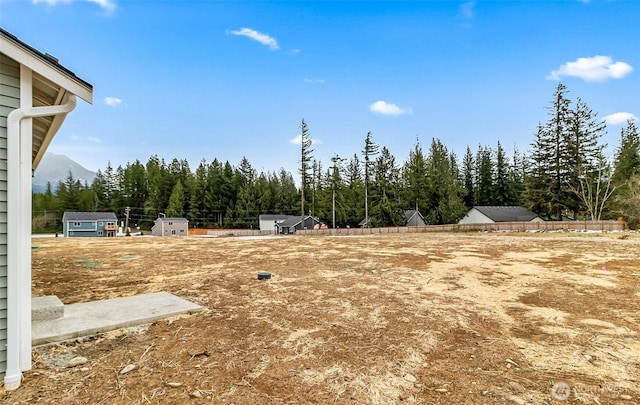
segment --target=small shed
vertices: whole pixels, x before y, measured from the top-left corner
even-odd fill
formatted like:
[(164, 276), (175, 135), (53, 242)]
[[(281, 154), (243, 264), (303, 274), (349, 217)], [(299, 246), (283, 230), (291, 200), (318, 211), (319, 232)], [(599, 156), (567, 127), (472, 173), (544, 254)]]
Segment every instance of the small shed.
[(407, 210), (404, 215), (406, 220), (406, 226), (415, 226), (413, 227), (421, 226), (425, 226), (427, 225), (425, 220), (422, 214), (416, 209), (417, 210)]
[(517, 206), (475, 206), (457, 223), (462, 224), (481, 224), (503, 222), (541, 222), (544, 220), (533, 212), (523, 207)]
[(152, 227), (152, 236), (188, 236), (188, 222), (189, 222), (186, 218), (178, 217), (167, 217), (161, 216), (154, 221), (154, 225)]
[(64, 212), (62, 221), (63, 223), (63, 235), (66, 237), (115, 237), (118, 229), (116, 215), (112, 212)]

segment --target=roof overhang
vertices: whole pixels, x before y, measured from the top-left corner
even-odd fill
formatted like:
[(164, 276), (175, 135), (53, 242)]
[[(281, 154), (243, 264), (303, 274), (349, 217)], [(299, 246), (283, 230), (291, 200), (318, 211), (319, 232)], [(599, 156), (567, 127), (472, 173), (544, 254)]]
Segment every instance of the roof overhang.
[[(32, 106), (37, 107), (61, 105), (66, 102), (69, 94), (73, 94), (91, 104), (93, 100), (93, 86), (87, 82), (79, 78), (71, 71), (63, 66), (52, 56), (41, 52), (23, 42), (8, 32), (0, 28), (0, 53), (5, 56), (26, 67), (32, 71), (32, 91), (33, 95)], [(52, 140), (66, 118), (66, 114), (60, 114), (55, 116), (33, 118), (32, 168), (35, 170)]]

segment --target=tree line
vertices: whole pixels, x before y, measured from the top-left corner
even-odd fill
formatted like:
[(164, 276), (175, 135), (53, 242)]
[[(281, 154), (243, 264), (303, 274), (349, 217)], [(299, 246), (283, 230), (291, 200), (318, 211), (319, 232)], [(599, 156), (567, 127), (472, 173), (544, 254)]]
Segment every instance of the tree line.
[(460, 160), (439, 138), (434, 138), (424, 150), (418, 138), (404, 163), (399, 163), (386, 146), (377, 144), (371, 131), (365, 135), (362, 150), (350, 156), (333, 156), (328, 167), (314, 157), (309, 129), (303, 118), (300, 126), (301, 138), (299, 187), (291, 173), (285, 170), (257, 172), (245, 157), (236, 165), (216, 159), (208, 163), (204, 158), (193, 172), (186, 160), (173, 159), (168, 162), (154, 154), (143, 164), (140, 160), (113, 168), (109, 162), (104, 170), (99, 170), (91, 184), (82, 184), (71, 175), (53, 187), (50, 183), (45, 193), (33, 195), (33, 232), (60, 230), (63, 211), (112, 211), (123, 219), (125, 207), (130, 207), (130, 223), (148, 230), (161, 212), (169, 217), (186, 217), (193, 228), (257, 228), (259, 214), (312, 215), (329, 226), (342, 227), (404, 225), (404, 212), (409, 209), (418, 209), (429, 224), (456, 223), (474, 205), (525, 206), (546, 219), (612, 219), (622, 216), (634, 228), (640, 221), (640, 140), (636, 124), (630, 120), (621, 131), (620, 142), (611, 158), (605, 156), (602, 138), (606, 131), (605, 125), (582, 99), (570, 100), (566, 86), (559, 82), (549, 105), (547, 120), (538, 124), (528, 154), (514, 148), (508, 152), (500, 141), (495, 145), (479, 145), (475, 150), (468, 146)]

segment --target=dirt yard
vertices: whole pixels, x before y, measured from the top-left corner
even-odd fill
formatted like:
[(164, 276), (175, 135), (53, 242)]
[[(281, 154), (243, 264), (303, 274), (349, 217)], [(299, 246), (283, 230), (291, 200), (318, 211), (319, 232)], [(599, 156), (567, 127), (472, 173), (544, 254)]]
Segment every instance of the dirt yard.
[[(207, 307), (203, 312), (64, 343), (34, 348), (34, 364), (17, 391), (0, 393), (1, 403), (138, 404), (491, 404), (640, 403), (640, 233), (591, 234), (401, 234), (354, 237), (172, 238), (135, 237), (111, 239), (50, 238), (33, 240), (33, 296), (56, 295), (67, 304), (164, 290)], [(257, 280), (259, 270), (273, 273), (271, 280)], [(69, 360), (84, 356), (86, 363), (70, 367)]]

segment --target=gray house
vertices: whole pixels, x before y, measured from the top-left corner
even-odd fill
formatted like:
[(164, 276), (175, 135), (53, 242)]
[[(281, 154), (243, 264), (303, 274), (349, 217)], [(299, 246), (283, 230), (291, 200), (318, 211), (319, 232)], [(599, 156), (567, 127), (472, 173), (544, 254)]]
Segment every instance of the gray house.
[[(291, 215), (269, 214), (260, 214), (259, 217), (259, 227), (261, 232), (272, 232), (277, 233), (277, 225), (294, 216)], [(298, 220), (301, 216), (297, 216)]]
[(31, 369), (31, 243), (32, 173), (41, 160), (55, 135), (61, 127), (66, 117), (76, 106), (76, 97), (92, 104), (93, 87), (60, 64), (57, 59), (30, 46), (0, 27), (0, 267), (0, 372), (4, 372), (4, 388), (12, 391), (20, 386), (23, 371)]
[[(288, 218), (281, 222), (277, 223), (277, 234), (293, 234), (298, 230), (302, 229), (302, 216), (288, 216)], [(321, 223), (317, 219), (309, 215), (304, 218), (304, 229), (315, 229), (316, 225), (318, 225)]]
[(118, 229), (116, 215), (112, 212), (65, 212), (63, 215), (63, 235), (66, 237), (115, 237)]
[(457, 223), (462, 224), (481, 224), (503, 222), (529, 222), (544, 221), (538, 215), (523, 207), (515, 206), (475, 206), (466, 213), (468, 214)]
[(152, 236), (188, 236), (188, 221), (186, 218), (178, 217), (167, 217), (161, 216), (154, 221), (154, 225), (152, 227)]
[(425, 220), (421, 213), (417, 210), (407, 210), (404, 215), (406, 220), (406, 226), (425, 226), (427, 225)]

